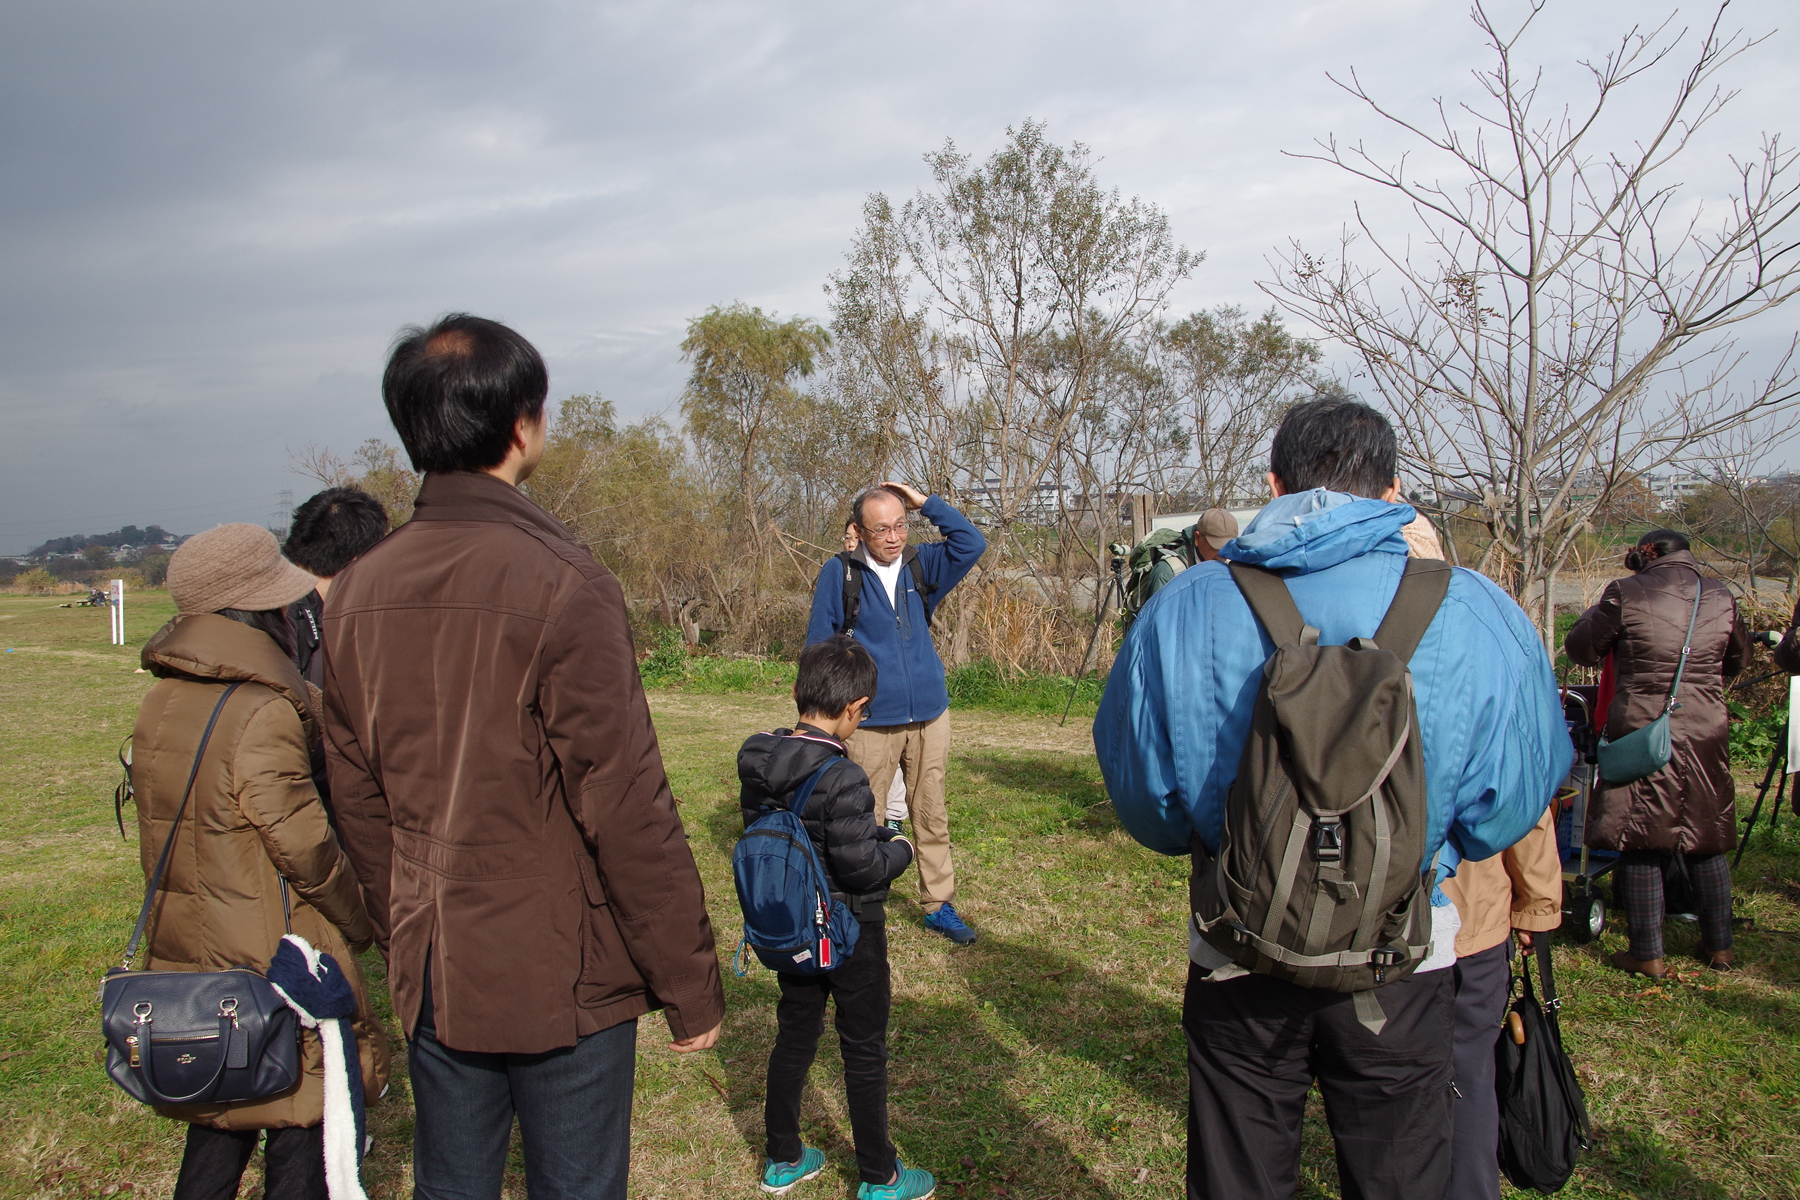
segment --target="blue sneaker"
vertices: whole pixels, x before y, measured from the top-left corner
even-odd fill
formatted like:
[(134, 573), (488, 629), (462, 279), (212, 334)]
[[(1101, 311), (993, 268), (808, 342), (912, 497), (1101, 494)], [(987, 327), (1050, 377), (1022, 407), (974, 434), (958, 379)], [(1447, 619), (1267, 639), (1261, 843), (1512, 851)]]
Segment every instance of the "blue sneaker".
[(786, 1194), (800, 1183), (819, 1175), (825, 1164), (825, 1157), (819, 1149), (804, 1147), (798, 1163), (778, 1163), (768, 1159), (759, 1187), (763, 1192), (778, 1196)]
[(944, 903), (936, 912), (925, 914), (924, 921), (927, 928), (948, 938), (958, 945), (970, 944), (976, 941), (977, 933), (961, 919), (951, 903)]
[(926, 1200), (935, 1193), (935, 1177), (930, 1173), (918, 1168), (906, 1168), (896, 1159), (897, 1178), (894, 1182), (886, 1184), (861, 1183), (856, 1194), (857, 1200)]

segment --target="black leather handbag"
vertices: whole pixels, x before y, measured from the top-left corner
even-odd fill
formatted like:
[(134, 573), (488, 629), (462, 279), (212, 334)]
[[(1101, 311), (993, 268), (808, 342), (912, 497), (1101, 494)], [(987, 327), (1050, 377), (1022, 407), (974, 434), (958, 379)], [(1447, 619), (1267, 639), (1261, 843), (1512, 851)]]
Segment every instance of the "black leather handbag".
[[(260, 972), (246, 966), (220, 971), (134, 971), (130, 968), (146, 928), (206, 747), (223, 707), (239, 684), (233, 684), (221, 695), (204, 730), (172, 827), (147, 886), (144, 900), (121, 967), (109, 971), (102, 985), (102, 1028), (107, 1044), (106, 1068), (110, 1078), (137, 1101), (160, 1106), (224, 1104), (267, 1097), (295, 1087), (301, 1075), (298, 1017)], [(282, 881), (284, 916), (287, 909), (286, 880)]]

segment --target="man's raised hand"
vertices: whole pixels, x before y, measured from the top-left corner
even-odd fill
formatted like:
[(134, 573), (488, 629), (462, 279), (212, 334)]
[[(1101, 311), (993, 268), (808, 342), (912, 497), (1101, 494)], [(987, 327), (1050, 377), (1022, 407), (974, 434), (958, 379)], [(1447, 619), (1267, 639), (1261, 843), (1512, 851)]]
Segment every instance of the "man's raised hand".
[(893, 492), (901, 498), (905, 508), (909, 511), (916, 511), (922, 508), (928, 497), (909, 485), (901, 482), (891, 481), (883, 481), (880, 486)]

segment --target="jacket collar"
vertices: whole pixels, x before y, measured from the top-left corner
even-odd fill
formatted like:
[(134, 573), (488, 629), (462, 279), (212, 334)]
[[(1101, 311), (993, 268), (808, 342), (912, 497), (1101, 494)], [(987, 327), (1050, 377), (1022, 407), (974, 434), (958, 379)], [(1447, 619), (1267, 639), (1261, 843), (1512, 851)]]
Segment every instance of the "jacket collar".
[(516, 488), (488, 474), (479, 472), (434, 473), (426, 474), (415, 504), (412, 520), (431, 521), (480, 521), (529, 525), (562, 540), (574, 542), (573, 534), (564, 525)]
[(805, 722), (797, 722), (795, 728), (787, 735), (825, 743), (837, 748), (841, 753), (848, 753), (844, 743), (831, 735)]
[(160, 676), (174, 674), (198, 680), (229, 682), (249, 681), (265, 684), (286, 699), (309, 727), (316, 717), (306, 683), (295, 665), (266, 633), (219, 614), (188, 614), (175, 616), (146, 643), (140, 655), (144, 666)]
[(1691, 551), (1677, 551), (1658, 558), (1646, 566), (1640, 574), (1645, 574), (1664, 567), (1678, 567), (1686, 571), (1698, 572), (1700, 568)]

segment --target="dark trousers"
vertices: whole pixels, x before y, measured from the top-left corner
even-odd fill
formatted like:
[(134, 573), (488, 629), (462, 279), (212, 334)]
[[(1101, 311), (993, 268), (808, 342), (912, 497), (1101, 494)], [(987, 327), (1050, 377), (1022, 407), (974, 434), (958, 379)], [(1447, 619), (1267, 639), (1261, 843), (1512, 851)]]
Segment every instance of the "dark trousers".
[(629, 1135), (635, 1064), (635, 1019), (580, 1039), (574, 1046), (539, 1054), (474, 1053), (453, 1049), (436, 1040), (429, 985), (409, 1051), (409, 1072), (414, 1095), (414, 1195), (421, 1200), (496, 1200), (500, 1195), (514, 1115), (520, 1124), (527, 1191), (532, 1200), (624, 1200), (629, 1164)]
[(1456, 1088), (1450, 1195), (1454, 1200), (1500, 1200), (1498, 1161), (1499, 1109), (1495, 1080), (1495, 1048), (1508, 1005), (1511, 974), (1508, 959), (1509, 943), (1504, 943), (1457, 960), (1455, 967), (1454, 1079)]
[(1305, 988), (1255, 973), (1222, 982), (1206, 982), (1201, 968), (1190, 964), (1183, 1014), (1190, 1079), (1188, 1197), (1192, 1200), (1285, 1200), (1295, 1194), (1305, 1096), (1316, 1078), (1334, 1140), (1343, 1200), (1443, 1200), (1448, 1194), (1452, 1129), (1451, 1068), (1452, 977), (1448, 969), (1408, 977), (1375, 990), (1387, 1021), (1377, 1036), (1357, 1020), (1353, 995)]
[[(190, 1123), (185, 1148), (174, 1192), (174, 1200), (230, 1200), (237, 1195), (243, 1174), (264, 1130), (222, 1131)], [(322, 1125), (305, 1128), (283, 1128), (266, 1130), (263, 1194), (266, 1200), (324, 1200), (327, 1196)]]
[(769, 1059), (765, 1107), (766, 1155), (775, 1162), (796, 1162), (801, 1156), (800, 1115), (802, 1092), (822, 1034), (827, 998), (835, 1001), (835, 1023), (843, 1062), (846, 1098), (860, 1176), (865, 1182), (886, 1184), (895, 1176), (897, 1157), (888, 1133), (887, 1092), (887, 1037), (891, 992), (885, 924), (864, 923), (854, 953), (834, 971), (814, 976), (778, 974), (781, 995), (777, 1011), (778, 1033)]
[[(1662, 926), (1666, 916), (1662, 869), (1669, 853), (1658, 851), (1628, 851), (1621, 855), (1617, 868), (1619, 899), (1626, 913), (1631, 957), (1639, 961), (1650, 961), (1664, 957)], [(1703, 947), (1710, 952), (1732, 947), (1730, 865), (1726, 854), (1705, 855), (1685, 854), (1684, 865), (1699, 912)]]

